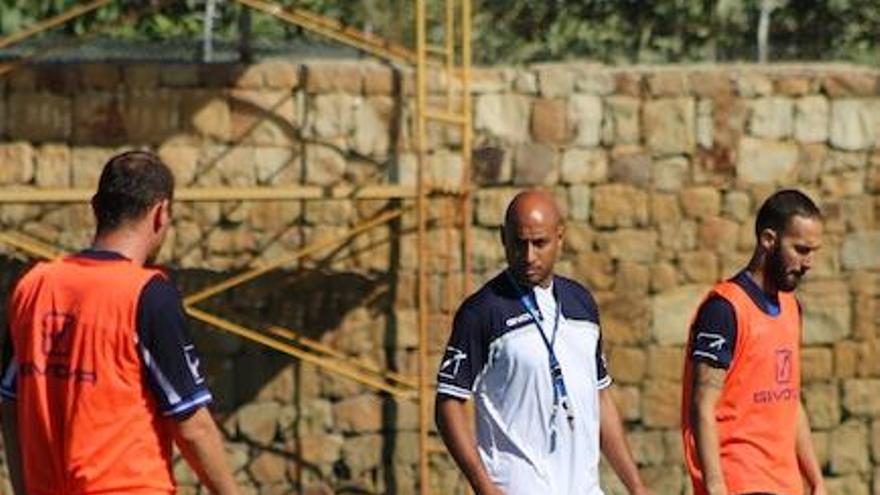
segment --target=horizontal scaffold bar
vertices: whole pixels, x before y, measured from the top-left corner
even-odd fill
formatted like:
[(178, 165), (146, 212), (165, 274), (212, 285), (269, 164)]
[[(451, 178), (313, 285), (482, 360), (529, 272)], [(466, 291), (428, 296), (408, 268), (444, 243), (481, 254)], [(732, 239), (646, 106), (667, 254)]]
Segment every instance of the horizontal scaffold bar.
[(281, 341), (266, 334), (246, 327), (210, 313), (187, 305), (185, 309), (189, 316), (220, 329), (266, 346), (336, 374), (398, 397), (414, 400), (417, 396), (416, 390), (407, 386), (394, 385), (385, 381), (381, 375), (374, 373), (367, 373), (344, 361), (325, 356), (321, 356)]
[[(416, 197), (417, 192), (415, 187), (398, 185), (377, 185), (357, 187), (350, 186), (325, 187), (303, 185), (299, 186), (229, 187), (210, 187), (176, 188), (174, 200), (192, 202), (297, 200), (396, 199), (411, 199)], [(90, 200), (95, 191), (84, 189), (47, 189), (25, 188), (0, 189), (0, 203), (82, 203)], [(459, 188), (433, 188), (429, 193), (433, 195), (446, 194), (455, 195), (461, 193)]]
[(86, 4), (77, 5), (59, 14), (37, 23), (22, 30), (4, 37), (0, 39), (0, 49), (8, 47), (36, 35), (64, 24), (69, 21), (98, 9), (115, 1), (116, 0), (95, 0)]
[(384, 370), (379, 367), (372, 364), (353, 359), (341, 352), (327, 345), (304, 336), (297, 332), (283, 327), (275, 326), (271, 326), (268, 330), (271, 334), (297, 344), (313, 352), (325, 354), (330, 357), (346, 361), (350, 365), (363, 371), (381, 376), (389, 381), (396, 382), (402, 386), (414, 389), (418, 386), (415, 377), (409, 377), (399, 373), (388, 370)]
[[(319, 367), (331, 373), (351, 379), (370, 387), (404, 399), (416, 400), (418, 396), (414, 379), (393, 371), (382, 369), (374, 365), (357, 361), (326, 345), (307, 338), (289, 329), (272, 325), (266, 333), (249, 328), (207, 311), (196, 308), (191, 305), (185, 305), (185, 310), (189, 316), (219, 329), (260, 344)], [(64, 254), (63, 250), (45, 244), (19, 232), (7, 231), (0, 233), (0, 243), (8, 245), (37, 258), (51, 259)]]
[(186, 297), (184, 303), (191, 305), (259, 277), (271, 271), (284, 266), (296, 260), (339, 244), (377, 226), (391, 221), (403, 215), (407, 208), (401, 208), (388, 211), (353, 227), (340, 235), (310, 244), (288, 255), (284, 256), (265, 265), (257, 267), (218, 283), (202, 289), (197, 292)]
[(239, 3), (305, 29), (364, 51), (382, 59), (404, 64), (415, 64), (415, 53), (405, 46), (391, 41), (375, 34), (367, 33), (346, 25), (336, 19), (329, 17), (301, 8), (286, 8), (278, 3), (264, 0), (235, 0)]

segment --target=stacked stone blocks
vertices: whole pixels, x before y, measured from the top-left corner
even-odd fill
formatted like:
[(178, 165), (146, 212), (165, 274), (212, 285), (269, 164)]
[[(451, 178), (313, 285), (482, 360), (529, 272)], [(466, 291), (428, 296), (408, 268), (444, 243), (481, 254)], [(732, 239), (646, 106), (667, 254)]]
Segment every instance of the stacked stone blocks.
[[(803, 400), (814, 427), (816, 448), (834, 494), (880, 493), (880, 374), (876, 308), (880, 291), (880, 200), (880, 91), (877, 71), (851, 66), (688, 66), (611, 68), (584, 62), (475, 70), (472, 96), (476, 136), (473, 259), (475, 282), (485, 281), (504, 266), (497, 230), (510, 197), (526, 186), (552, 189), (566, 214), (566, 242), (558, 271), (587, 285), (599, 300), (606, 354), (636, 458), (657, 494), (689, 493), (679, 441), (680, 380), (689, 320), (711, 283), (731, 275), (747, 262), (753, 245), (753, 215), (763, 199), (779, 187), (800, 187), (817, 199), (826, 214), (825, 244), (799, 295), (804, 307)], [(180, 184), (193, 187), (413, 184), (417, 173), (413, 146), (412, 73), (362, 61), (268, 62), (251, 66), (137, 65), (33, 66), (16, 71), (0, 85), (0, 188), (92, 188), (106, 158), (122, 148), (154, 148), (174, 169)], [(414, 404), (381, 396), (363, 386), (197, 326), (237, 474), (251, 493), (326, 493), (347, 488), (373, 493), (414, 492), (418, 412)], [(243, 287), (207, 306), (261, 328), (270, 322), (312, 331), (312, 336), (360, 360), (416, 375), (415, 246), (413, 214), (373, 231), (335, 250), (286, 266), (297, 273)], [(277, 259), (307, 242), (335, 235), (390, 205), (386, 201), (178, 203), (173, 236), (162, 257), (179, 270), (185, 293), (218, 279), (219, 273)], [(1, 223), (73, 250), (87, 243), (93, 226), (85, 205), (3, 205)], [(460, 255), (430, 261), (431, 351), (435, 363), (444, 347), (451, 313), (448, 284), (458, 300)], [(429, 128), (429, 179), (439, 185), (457, 185), (464, 168), (458, 154), (461, 136), (439, 125)], [(444, 202), (433, 201), (429, 244), (455, 246), (462, 234), (458, 224), (443, 218)], [(438, 493), (463, 493), (463, 484), (447, 456), (433, 455), (431, 484)], [(192, 474), (179, 467), (185, 493), (194, 492)], [(440, 78), (432, 77), (432, 99), (446, 91)], [(607, 475), (607, 493), (624, 493), (612, 475)]]

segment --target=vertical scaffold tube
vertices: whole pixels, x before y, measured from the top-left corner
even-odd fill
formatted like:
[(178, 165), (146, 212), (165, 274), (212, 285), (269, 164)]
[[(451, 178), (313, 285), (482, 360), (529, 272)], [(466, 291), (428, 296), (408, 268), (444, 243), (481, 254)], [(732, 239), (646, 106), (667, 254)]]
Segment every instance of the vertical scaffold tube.
[(463, 297), (467, 297), (472, 292), (472, 262), (471, 258), (472, 244), (472, 202), (473, 198), (472, 173), (472, 157), (473, 129), (471, 83), (471, 70), (472, 60), (471, 43), (472, 39), (471, 22), (471, 0), (461, 0), (461, 44), (462, 58), (461, 62), (462, 82), (462, 107), (464, 120), (462, 140), (463, 173), (462, 182), (461, 209), (462, 213), (463, 261)]
[(427, 221), (426, 174), (427, 161), (426, 150), (426, 18), (425, 0), (416, 0), (416, 55), (417, 60), (416, 73), (416, 142), (418, 159), (417, 182), (417, 222), (418, 280), (417, 284), (418, 326), (419, 343), (418, 350), (419, 378), (419, 494), (425, 495), (429, 493), (428, 486), (429, 416), (430, 418), (429, 404), (427, 319), (428, 315), (426, 266), (428, 261), (426, 253), (426, 225)]

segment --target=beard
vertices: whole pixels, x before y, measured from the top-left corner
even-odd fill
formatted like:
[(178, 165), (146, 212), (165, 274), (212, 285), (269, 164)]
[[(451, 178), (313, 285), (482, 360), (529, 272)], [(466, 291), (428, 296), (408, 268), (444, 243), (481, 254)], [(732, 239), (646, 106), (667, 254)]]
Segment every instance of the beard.
[(787, 270), (781, 254), (781, 249), (778, 245), (769, 255), (768, 260), (768, 272), (773, 283), (778, 290), (784, 292), (791, 292), (796, 289), (804, 273), (801, 271), (791, 271)]
[(517, 281), (519, 283), (527, 287), (532, 287), (538, 285), (547, 280), (547, 274), (539, 270), (530, 270), (527, 268), (511, 265), (509, 269), (511, 273)]

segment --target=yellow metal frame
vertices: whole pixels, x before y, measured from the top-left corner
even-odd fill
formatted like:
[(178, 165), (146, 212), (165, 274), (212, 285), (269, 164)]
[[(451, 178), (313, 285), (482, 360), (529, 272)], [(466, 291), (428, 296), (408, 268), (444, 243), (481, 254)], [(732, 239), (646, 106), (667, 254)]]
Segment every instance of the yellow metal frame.
[[(31, 62), (49, 57), (72, 49), (89, 39), (114, 26), (132, 22), (147, 10), (159, 8), (174, 0), (156, 0), (152, 3), (142, 5), (113, 20), (105, 22), (93, 27), (73, 41), (63, 41), (52, 47), (32, 52), (15, 61), (0, 63), (0, 78), (5, 75)], [(0, 48), (5, 48), (46, 31), (64, 24), (72, 20), (92, 12), (118, 0), (94, 0), (86, 4), (76, 5), (67, 10), (44, 21), (39, 22), (19, 32), (0, 38)]]
[(114, 2), (116, 0), (95, 0), (86, 4), (74, 6), (64, 12), (42, 21), (35, 24), (18, 32), (0, 39), (0, 49), (2, 49), (58, 26), (62, 25), (76, 18), (84, 15)]
[(415, 64), (416, 55), (413, 51), (404, 46), (373, 34), (367, 33), (346, 25), (336, 19), (299, 8), (286, 8), (274, 2), (263, 0), (233, 0), (241, 4), (336, 41), (356, 48), (382, 59), (404, 64)]
[[(211, 202), (234, 201), (318, 200), (338, 200), (345, 199), (368, 200), (397, 199), (414, 199), (417, 194), (416, 189), (408, 186), (388, 185), (363, 186), (359, 187), (345, 186), (327, 187), (293, 185), (289, 186), (255, 187), (213, 187), (181, 188), (175, 189), (175, 201), (202, 201)], [(40, 189), (27, 188), (0, 191), (0, 203), (81, 203), (89, 201), (95, 191), (83, 189)], [(434, 193), (456, 193), (456, 191), (435, 189)]]
[(325, 240), (315, 242), (275, 261), (266, 265), (257, 267), (213, 285), (202, 289), (195, 293), (186, 297), (184, 301), (187, 306), (191, 306), (232, 288), (255, 279), (273, 270), (287, 265), (296, 260), (339, 244), (369, 230), (373, 227), (387, 223), (403, 215), (404, 208), (383, 213), (348, 230), (342, 234)]
[[(459, 216), (456, 222), (448, 201), (442, 215), (449, 227), (458, 223), (462, 229), (462, 293), (471, 291), (471, 201), (472, 107), (470, 95), (471, 73), (471, 0), (445, 0), (442, 47), (427, 42), (428, 21), (426, 0), (415, 0), (416, 50), (348, 26), (335, 19), (303, 9), (287, 8), (268, 0), (234, 0), (241, 4), (391, 62), (416, 66), (415, 114), (418, 175), (416, 188), (392, 185), (328, 188), (300, 186), (237, 188), (182, 188), (176, 191), (176, 199), (183, 201), (237, 201), (343, 199), (391, 199), (414, 200), (414, 205), (381, 213), (335, 237), (306, 246), (285, 257), (247, 271), (187, 296), (184, 309), (191, 317), (222, 330), (261, 344), (396, 397), (417, 400), (419, 407), (419, 493), (429, 494), (428, 456), (445, 450), (430, 436), (433, 364), (428, 357), (429, 309), (427, 295), (427, 266), (430, 259), (439, 254), (445, 256), (447, 277), (452, 273), (451, 239), (446, 235), (443, 253), (434, 253), (427, 241), (428, 201), (439, 192), (457, 197)], [(416, 208), (418, 263), (417, 271), (418, 339), (418, 378), (410, 377), (351, 359), (332, 348), (289, 329), (273, 325), (261, 331), (249, 328), (199, 308), (196, 304), (233, 287), (243, 284), (305, 256), (339, 245), (373, 228), (398, 218), (410, 207)], [(460, 152), (465, 166), (460, 188), (442, 190), (429, 183), (427, 173), (427, 127), (431, 122), (460, 128), (462, 139)], [(90, 200), (93, 191), (16, 189), (0, 191), (0, 203), (80, 203)], [(0, 48), (4, 48), (110, 4), (115, 0), (93, 0), (9, 36), (0, 38)], [(50, 258), (62, 254), (58, 249), (17, 232), (0, 232), (0, 242), (36, 257)], [(438, 108), (428, 107), (428, 67), (444, 75), (446, 103)], [(455, 296), (452, 284), (447, 282), (447, 308), (451, 308)], [(0, 76), (20, 66), (20, 62), (0, 66)]]

